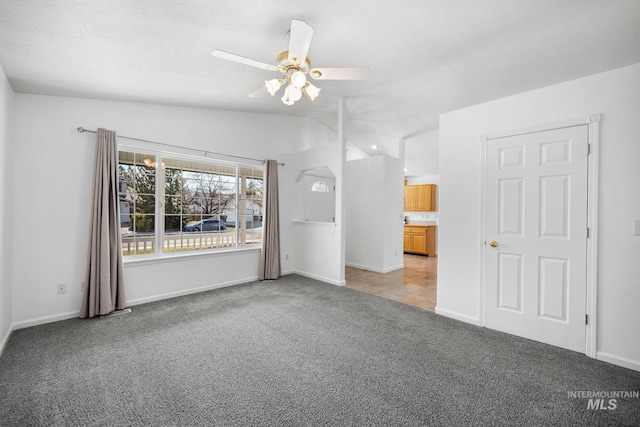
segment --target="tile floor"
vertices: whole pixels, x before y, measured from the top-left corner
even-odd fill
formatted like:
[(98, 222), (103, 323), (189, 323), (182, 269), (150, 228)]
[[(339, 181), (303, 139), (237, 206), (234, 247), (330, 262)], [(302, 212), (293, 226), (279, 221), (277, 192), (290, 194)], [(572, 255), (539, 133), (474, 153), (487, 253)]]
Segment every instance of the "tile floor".
[(429, 257), (420, 255), (404, 254), (404, 268), (384, 274), (346, 266), (345, 277), (347, 287), (401, 302), (427, 310), (434, 311), (436, 303), (437, 257)]

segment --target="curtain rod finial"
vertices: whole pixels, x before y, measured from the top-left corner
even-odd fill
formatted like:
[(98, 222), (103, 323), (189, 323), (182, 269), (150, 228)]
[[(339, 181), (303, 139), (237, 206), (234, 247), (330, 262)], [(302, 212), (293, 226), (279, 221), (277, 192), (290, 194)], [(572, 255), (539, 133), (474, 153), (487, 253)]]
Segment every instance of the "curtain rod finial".
[(82, 127), (78, 127), (77, 130), (78, 132), (82, 133), (86, 130)]

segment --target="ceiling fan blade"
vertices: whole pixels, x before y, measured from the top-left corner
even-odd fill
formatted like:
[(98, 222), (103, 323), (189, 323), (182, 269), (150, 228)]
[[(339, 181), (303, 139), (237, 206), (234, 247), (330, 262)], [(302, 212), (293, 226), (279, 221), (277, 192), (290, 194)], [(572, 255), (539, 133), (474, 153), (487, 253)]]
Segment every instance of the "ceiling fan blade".
[(303, 21), (296, 20), (292, 20), (289, 38), (290, 38), (289, 42), (288, 59), (291, 64), (304, 64), (307, 56), (314, 29), (309, 25)]
[(263, 69), (270, 71), (278, 71), (276, 66), (259, 61), (234, 54), (221, 50), (215, 49), (210, 53), (215, 57), (232, 61), (255, 67)]
[(258, 98), (267, 94), (268, 92), (266, 86), (262, 86), (261, 88), (249, 94), (248, 97), (253, 98)]
[(358, 67), (347, 67), (325, 68), (315, 68), (309, 71), (309, 75), (316, 80), (364, 80), (368, 78), (370, 74), (369, 67), (363, 66)]

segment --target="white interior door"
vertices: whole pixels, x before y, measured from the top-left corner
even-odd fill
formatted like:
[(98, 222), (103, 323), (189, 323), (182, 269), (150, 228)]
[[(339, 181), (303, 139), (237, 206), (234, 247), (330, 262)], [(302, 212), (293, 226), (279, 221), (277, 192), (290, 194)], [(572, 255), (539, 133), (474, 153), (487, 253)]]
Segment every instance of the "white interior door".
[(486, 193), (484, 315), (485, 326), (494, 329), (584, 353), (586, 348), (585, 334), (587, 247), (587, 180), (588, 126), (584, 125), (487, 140), (486, 148)]

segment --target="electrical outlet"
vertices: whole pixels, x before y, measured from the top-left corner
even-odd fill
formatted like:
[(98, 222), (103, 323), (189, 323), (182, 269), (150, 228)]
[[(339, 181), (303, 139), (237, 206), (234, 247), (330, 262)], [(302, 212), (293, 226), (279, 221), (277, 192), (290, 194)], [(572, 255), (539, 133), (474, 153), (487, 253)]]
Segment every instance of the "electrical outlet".
[(289, 253), (285, 254), (285, 260), (289, 260), (289, 254), (287, 254)]
[(66, 294), (67, 290), (67, 286), (66, 283), (62, 283), (64, 284), (58, 284), (57, 287), (57, 295)]

